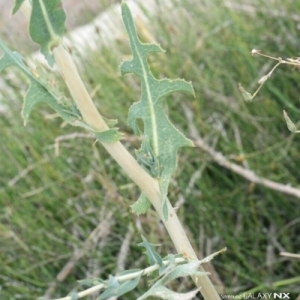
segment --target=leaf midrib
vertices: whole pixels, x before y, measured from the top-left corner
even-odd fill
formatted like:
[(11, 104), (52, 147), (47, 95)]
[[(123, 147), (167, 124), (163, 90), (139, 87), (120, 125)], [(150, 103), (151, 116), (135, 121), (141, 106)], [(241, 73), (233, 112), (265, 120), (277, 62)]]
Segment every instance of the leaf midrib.
[(144, 61), (140, 54), (139, 49), (137, 46), (138, 41), (136, 39), (137, 35), (134, 31), (134, 27), (132, 28), (128, 22), (126, 26), (133, 46), (135, 48), (131, 50), (137, 54), (143, 73), (144, 77), (142, 79), (145, 83), (148, 102), (150, 112), (151, 126), (152, 130), (151, 135), (152, 133), (152, 139), (149, 140), (153, 142), (152, 148), (153, 146), (153, 151), (156, 157), (160, 156), (159, 155), (158, 136), (156, 119), (154, 106), (153, 102), (153, 98), (149, 87), (149, 83), (148, 78), (149, 72), (147, 72), (147, 54), (145, 59), (146, 63), (146, 65), (145, 66)]
[(142, 67), (144, 81), (145, 83), (147, 96), (150, 113), (151, 124), (152, 132), (152, 139), (150, 139), (150, 141), (152, 140), (153, 142), (153, 150), (156, 157), (160, 156), (159, 155), (158, 139), (157, 124), (156, 120), (155, 111), (153, 103), (153, 98), (152, 96), (148, 79), (149, 72), (147, 72), (147, 66), (145, 66), (143, 58), (141, 56), (135, 43), (134, 44), (135, 50), (138, 56), (140, 63)]
[(44, 19), (45, 22), (51, 38), (51, 40), (55, 40), (56, 39), (56, 35), (51, 23), (50, 19), (49, 19), (47, 11), (45, 6), (43, 2), (43, 0), (39, 0), (39, 2)]

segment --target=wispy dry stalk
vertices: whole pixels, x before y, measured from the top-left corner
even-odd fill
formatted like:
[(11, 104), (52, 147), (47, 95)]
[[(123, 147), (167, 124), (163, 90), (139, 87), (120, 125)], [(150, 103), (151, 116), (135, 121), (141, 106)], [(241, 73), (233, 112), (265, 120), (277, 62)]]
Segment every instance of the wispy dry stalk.
[(280, 255), (283, 256), (290, 258), (295, 258), (300, 259), (300, 254), (285, 252), (280, 252)]

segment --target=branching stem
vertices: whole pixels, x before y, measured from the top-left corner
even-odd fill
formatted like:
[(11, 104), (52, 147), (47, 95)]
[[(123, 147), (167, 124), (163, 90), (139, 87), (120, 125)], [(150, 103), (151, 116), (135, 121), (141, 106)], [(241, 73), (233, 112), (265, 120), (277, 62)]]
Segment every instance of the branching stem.
[(261, 88), (267, 80), (272, 74), (279, 65), (284, 64), (295, 66), (296, 68), (300, 68), (300, 60), (299, 58), (293, 59), (289, 58), (285, 60), (280, 57), (275, 57), (265, 54), (261, 53), (261, 51), (259, 50), (253, 49), (252, 51), (252, 55), (255, 56), (260, 56), (268, 58), (273, 60), (278, 61), (278, 62), (267, 75), (263, 76), (258, 82), (260, 85), (257, 90), (256, 90), (252, 96), (251, 100), (253, 100), (260, 90)]
[[(132, 180), (136, 183), (147, 196), (155, 208), (166, 228), (173, 242), (178, 253), (182, 254), (185, 259), (192, 260), (197, 260), (196, 254), (192, 247), (190, 242), (176, 213), (167, 199), (168, 212), (169, 216), (167, 221), (165, 221), (162, 212), (161, 194), (158, 182), (147, 173), (119, 141), (114, 143), (102, 143), (103, 146)], [(79, 75), (76, 67), (70, 55), (62, 44), (53, 49), (54, 58), (62, 77), (66, 83), (75, 103), (80, 111), (85, 122), (96, 131), (106, 131), (108, 127), (96, 108)], [(199, 276), (194, 276), (193, 280), (198, 288), (201, 287), (201, 292), (205, 300), (218, 300), (220, 298), (215, 288), (206, 274)], [(29, 20), (30, 17), (30, 5), (28, 0), (22, 4), (22, 11)], [(206, 272), (201, 265), (198, 271)], [(65, 300), (70, 298), (61, 298)]]

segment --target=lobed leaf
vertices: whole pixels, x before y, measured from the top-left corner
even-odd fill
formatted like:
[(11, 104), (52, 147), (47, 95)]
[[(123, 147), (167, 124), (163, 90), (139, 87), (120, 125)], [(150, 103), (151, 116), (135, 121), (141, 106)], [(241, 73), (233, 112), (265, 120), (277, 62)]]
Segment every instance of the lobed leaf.
[(30, 81), (30, 86), (25, 97), (23, 107), (21, 114), (24, 120), (25, 125), (27, 123), (33, 107), (39, 103), (44, 102), (48, 104), (64, 119), (68, 122), (74, 121), (74, 114), (72, 117), (72, 113), (52, 94), (43, 86), (38, 77), (35, 73), (30, 71), (24, 63), (23, 58), (18, 52), (13, 52), (0, 40), (0, 47), (4, 53), (0, 60), (0, 72), (4, 70), (7, 66), (12, 66), (16, 67), (23, 72)]
[(145, 294), (138, 298), (138, 300), (146, 299), (147, 297), (152, 296), (160, 297), (160, 298), (168, 300), (182, 299), (186, 299), (188, 300), (193, 298), (200, 289), (184, 294), (180, 294), (167, 289), (164, 285), (177, 278), (196, 275), (197, 276), (206, 274), (207, 273), (198, 271), (198, 267), (202, 262), (197, 260), (183, 264), (178, 265), (170, 264), (170, 267), (166, 273), (158, 280), (156, 282)]
[(147, 212), (151, 205), (151, 203), (150, 201), (144, 193), (141, 193), (140, 197), (138, 199), (134, 204), (130, 206), (133, 212), (138, 215), (143, 214)]
[(117, 279), (111, 275), (108, 284), (105, 290), (97, 299), (98, 300), (104, 300), (114, 296), (115, 297), (121, 296), (122, 295), (134, 289), (138, 284), (142, 274), (141, 272), (138, 276), (130, 280), (124, 281), (123, 283), (119, 283)]
[[(103, 132), (96, 132), (81, 119), (81, 115), (75, 104), (65, 98), (57, 97), (54, 92), (49, 91), (43, 75), (38, 73), (34, 70), (30, 71), (24, 63), (23, 58), (18, 52), (12, 52), (0, 39), (0, 49), (3, 49), (4, 54), (0, 59), (0, 72), (4, 70), (7, 67), (12, 66), (16, 67), (26, 75), (30, 82), (29, 88), (25, 96), (21, 114), (24, 120), (25, 126), (28, 121), (30, 115), (34, 107), (40, 103), (47, 103), (53, 109), (67, 122), (74, 126), (80, 126), (94, 133), (97, 139), (104, 143), (114, 142), (122, 138), (116, 127)], [(116, 122), (112, 121), (112, 125)]]
[(137, 245), (146, 249), (146, 254), (148, 257), (149, 263), (152, 265), (157, 264), (161, 266), (162, 266), (162, 259), (160, 255), (154, 250), (154, 245), (148, 242), (146, 238), (142, 235), (142, 238), (143, 242)]
[(101, 132), (96, 132), (92, 130), (91, 130), (94, 134), (95, 136), (100, 142), (105, 143), (112, 143), (120, 140), (122, 137), (121, 133), (118, 130), (118, 128), (111, 128), (111, 129)]
[[(141, 80), (142, 90), (140, 101), (133, 104), (130, 108), (128, 118), (128, 123), (134, 131), (136, 135), (140, 135), (141, 131), (136, 120), (141, 119), (145, 125), (142, 134), (142, 143), (141, 148), (138, 152), (138, 158), (143, 167), (154, 177), (158, 178), (162, 195), (162, 200), (165, 204), (169, 183), (177, 163), (177, 152), (180, 147), (187, 146), (193, 146), (193, 143), (174, 127), (168, 118), (163, 108), (163, 97), (173, 92), (180, 91), (185, 91), (193, 94), (194, 92), (192, 85), (184, 80), (178, 79), (174, 80), (166, 79), (157, 80), (152, 74), (147, 63), (147, 56), (152, 52), (161, 52), (163, 51), (159, 45), (141, 43), (137, 35), (130, 11), (126, 3), (122, 3), (122, 16), (128, 34), (133, 55), (132, 60), (123, 62), (121, 66), (121, 74), (134, 73), (139, 76)], [(167, 220), (168, 213), (166, 204), (164, 207), (164, 216)]]
[(32, 40), (39, 44), (42, 52), (47, 60), (50, 66), (53, 66), (54, 60), (51, 52), (53, 48), (59, 45), (64, 34), (65, 27), (64, 27), (66, 16), (64, 11), (60, 0), (32, 0), (32, 10), (29, 27), (30, 37), (31, 35)]

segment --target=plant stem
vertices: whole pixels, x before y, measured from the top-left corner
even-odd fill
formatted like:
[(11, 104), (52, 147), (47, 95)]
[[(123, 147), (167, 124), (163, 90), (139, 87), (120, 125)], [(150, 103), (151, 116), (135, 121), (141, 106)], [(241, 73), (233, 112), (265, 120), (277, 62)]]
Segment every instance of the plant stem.
[[(152, 273), (160, 268), (160, 264), (156, 264), (142, 270), (136, 271), (132, 273), (124, 275), (117, 276), (114, 278), (120, 282), (120, 283), (126, 281), (131, 280), (139, 276), (143, 276), (148, 275)], [(105, 288), (105, 283), (101, 283), (94, 286), (83, 291), (78, 293), (78, 297), (79, 299), (92, 294), (100, 290)], [(175, 263), (179, 264), (185, 261), (185, 259), (183, 258), (175, 258)], [(67, 296), (65, 297), (54, 299), (55, 300), (71, 300), (71, 296)], [(163, 263), (166, 267), (169, 263), (169, 261), (163, 261)]]
[[(171, 238), (178, 253), (182, 254), (184, 258), (191, 260), (198, 260), (196, 254), (192, 247), (190, 242), (177, 215), (169, 201), (167, 201), (168, 209), (168, 221), (165, 221), (162, 212), (162, 205), (160, 189), (158, 182), (147, 173), (119, 141), (114, 143), (101, 143), (108, 152), (126, 173), (140, 188), (147, 196), (156, 210), (160, 218), (164, 224)], [(75, 103), (80, 111), (84, 121), (92, 128), (96, 131), (104, 131), (109, 129), (109, 128), (98, 111), (84, 85), (79, 75), (76, 67), (70, 55), (63, 45), (60, 45), (53, 49), (54, 58), (61, 75), (69, 89)], [(215, 288), (206, 274), (199, 276), (193, 276), (193, 280), (197, 287), (201, 287), (201, 292), (205, 300), (215, 300), (220, 298)], [(29, 19), (28, 9), (23, 9), (24, 5), (29, 5), (28, 0), (23, 3), (22, 9), (25, 16)], [(205, 272), (201, 265), (198, 270)]]

